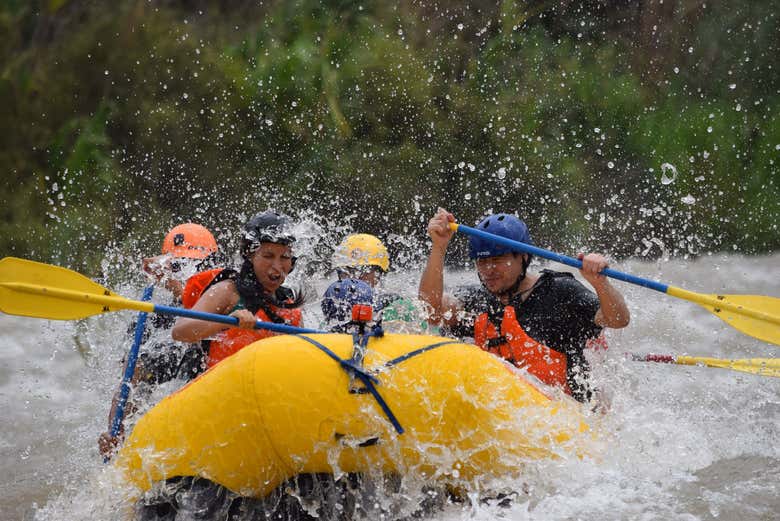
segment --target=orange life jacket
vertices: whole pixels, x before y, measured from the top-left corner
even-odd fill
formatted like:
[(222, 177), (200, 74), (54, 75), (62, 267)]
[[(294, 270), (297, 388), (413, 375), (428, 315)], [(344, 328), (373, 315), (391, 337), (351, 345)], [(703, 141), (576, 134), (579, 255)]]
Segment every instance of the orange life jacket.
[(563, 353), (544, 345), (530, 337), (523, 329), (516, 318), (516, 313), (513, 306), (505, 306), (501, 324), (500, 333), (490, 320), (487, 313), (482, 313), (477, 317), (474, 327), (474, 335), (475, 343), (484, 350), (503, 358), (518, 367), (523, 368), (543, 382), (549, 385), (562, 387), (567, 393), (572, 394), (567, 384), (567, 358)]
[[(209, 342), (208, 359), (207, 366), (211, 367), (246, 346), (256, 341), (278, 334), (268, 330), (260, 329), (251, 329), (231, 328), (217, 333)], [(302, 323), (302, 314), (299, 308), (290, 309), (269, 305), (272, 312), (284, 320), (285, 324), (300, 327)], [(255, 315), (260, 321), (272, 322), (271, 317), (261, 308)]]
[(197, 273), (187, 280), (182, 293), (182, 305), (188, 309), (193, 308), (205, 290), (223, 270), (221, 267), (213, 269)]

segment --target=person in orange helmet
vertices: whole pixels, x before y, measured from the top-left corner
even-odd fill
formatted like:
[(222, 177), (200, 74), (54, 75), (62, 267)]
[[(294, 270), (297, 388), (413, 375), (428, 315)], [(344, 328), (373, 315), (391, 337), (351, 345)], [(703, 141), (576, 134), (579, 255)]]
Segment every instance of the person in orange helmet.
[[(186, 223), (175, 226), (167, 233), (163, 241), (160, 255), (143, 258), (142, 268), (155, 282), (155, 286), (162, 286), (171, 293), (167, 305), (181, 306), (185, 282), (196, 273), (213, 266), (217, 261), (219, 250), (216, 240), (209, 230), (201, 225), (193, 223)], [(146, 321), (140, 347), (140, 351), (131, 383), (143, 392), (144, 388), (148, 392), (149, 386), (157, 385), (175, 378), (186, 380), (193, 378), (205, 369), (205, 354), (199, 345), (181, 344), (170, 340), (170, 330), (174, 322), (174, 318), (164, 315), (150, 314)], [(101, 434), (98, 441), (101, 454), (107, 458), (121, 440), (122, 432), (116, 437), (110, 435), (111, 420), (114, 416), (120, 390), (116, 390), (109, 417), (109, 430)], [(136, 325), (134, 321), (128, 328), (129, 335), (133, 336)], [(128, 411), (133, 409), (133, 403), (127, 402)]]
[(142, 262), (143, 270), (163, 284), (166, 289), (172, 293), (176, 304), (181, 303), (184, 282), (197, 272), (209, 267), (214, 264), (214, 260), (218, 253), (218, 246), (214, 237), (209, 230), (201, 225), (193, 223), (185, 223), (176, 226), (167, 233), (163, 241), (161, 255), (145, 258)]

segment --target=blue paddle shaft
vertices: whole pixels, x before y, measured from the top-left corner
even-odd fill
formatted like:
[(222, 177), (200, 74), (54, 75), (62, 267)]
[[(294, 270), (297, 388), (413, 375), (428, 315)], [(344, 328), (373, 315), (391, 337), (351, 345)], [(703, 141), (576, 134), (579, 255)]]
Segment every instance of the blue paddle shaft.
[[(147, 313), (142, 311), (138, 316), (134, 336), (134, 340), (130, 351), (128, 357), (121, 385), (120, 394), (116, 406), (114, 416), (112, 420), (110, 433), (111, 437), (116, 437), (119, 433), (124, 417), (125, 407), (129, 396), (131, 380), (135, 371), (136, 363), (145, 328)], [(154, 286), (150, 286), (145, 289), (141, 299), (143, 301), (149, 301), (153, 295)]]
[[(583, 263), (580, 260), (497, 235), (482, 231), (478, 229), (459, 224), (457, 224), (457, 230), (471, 236), (479, 237), (508, 247), (529, 254), (534, 255), (576, 268), (581, 269)], [(663, 293), (667, 292), (668, 286), (659, 282), (639, 277), (608, 268), (602, 270), (601, 274), (612, 278), (644, 287), (658, 291)]]
[[(154, 312), (158, 313), (221, 323), (236, 326), (239, 324), (238, 318), (233, 316), (210, 313), (175, 307), (154, 304)], [(275, 332), (289, 334), (312, 333), (326, 333), (324, 331), (268, 322), (257, 320), (255, 324), (255, 329), (263, 329)]]

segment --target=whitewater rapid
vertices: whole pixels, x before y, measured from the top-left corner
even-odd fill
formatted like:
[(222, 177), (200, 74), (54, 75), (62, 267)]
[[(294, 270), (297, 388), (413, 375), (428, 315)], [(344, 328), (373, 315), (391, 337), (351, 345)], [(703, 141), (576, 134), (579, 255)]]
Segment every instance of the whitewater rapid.
[[(780, 500), (775, 489), (780, 480), (780, 379), (704, 367), (688, 367), (627, 361), (623, 353), (665, 353), (726, 358), (779, 357), (780, 348), (741, 334), (697, 306), (642, 288), (619, 283), (633, 316), (629, 328), (608, 333), (609, 351), (594, 355), (593, 381), (611, 397), (611, 410), (601, 421), (601, 450), (593, 457), (534, 462), (521, 483), (498, 483), (496, 487), (518, 492), (510, 506), (500, 506), (494, 501), (451, 504), (430, 516), (437, 521), (505, 519), (521, 520), (614, 519), (708, 520), (713, 519), (768, 520), (780, 517)], [(126, 512), (114, 477), (97, 452), (96, 436), (105, 429), (110, 399), (121, 377), (121, 360), (131, 343), (124, 333), (134, 313), (118, 312), (80, 322), (57, 322), (0, 315), (0, 340), (4, 361), (0, 366), (0, 460), (4, 472), (0, 480), (0, 518), (11, 520), (121, 519)], [(692, 261), (622, 262), (613, 268), (699, 292), (780, 296), (780, 256), (712, 255)], [(390, 275), (389, 287), (414, 295), (419, 273), (401, 272)], [(307, 325), (316, 326), (319, 318), (315, 303), (306, 308)], [(472, 275), (460, 272), (447, 281), (466, 280)], [(128, 297), (141, 288), (117, 288)]]

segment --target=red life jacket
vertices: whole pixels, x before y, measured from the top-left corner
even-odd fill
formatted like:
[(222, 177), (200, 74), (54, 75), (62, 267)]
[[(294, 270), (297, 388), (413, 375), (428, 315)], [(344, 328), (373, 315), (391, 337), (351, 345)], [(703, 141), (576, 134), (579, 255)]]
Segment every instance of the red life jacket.
[(496, 355), (506, 360), (520, 368), (526, 368), (528, 372), (546, 384), (563, 388), (566, 393), (571, 394), (570, 390), (567, 384), (567, 358), (563, 353), (542, 344), (533, 339), (523, 330), (516, 317), (514, 306), (505, 306), (500, 331), (489, 319), (488, 313), (482, 313), (477, 317), (474, 327), (474, 335), (475, 343), (484, 350)]
[(217, 268), (197, 273), (187, 280), (182, 293), (182, 304), (185, 308), (190, 309), (195, 305), (206, 289), (211, 285), (214, 280), (223, 270), (223, 268)]
[[(261, 329), (255, 329), (251, 330), (238, 328), (231, 328), (217, 333), (209, 342), (208, 359), (207, 366), (211, 367), (246, 346), (256, 341), (273, 336), (279, 333)], [(285, 324), (300, 327), (302, 323), (302, 314), (299, 308), (290, 309), (269, 305), (269, 307), (274, 314), (283, 319)], [(260, 321), (273, 322), (265, 310), (259, 309), (255, 315)]]

